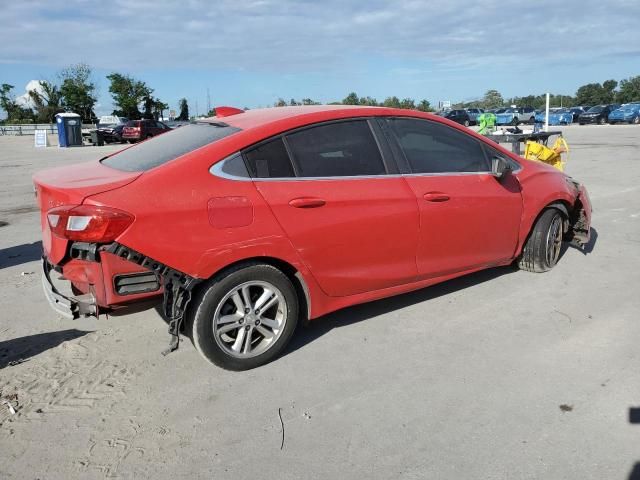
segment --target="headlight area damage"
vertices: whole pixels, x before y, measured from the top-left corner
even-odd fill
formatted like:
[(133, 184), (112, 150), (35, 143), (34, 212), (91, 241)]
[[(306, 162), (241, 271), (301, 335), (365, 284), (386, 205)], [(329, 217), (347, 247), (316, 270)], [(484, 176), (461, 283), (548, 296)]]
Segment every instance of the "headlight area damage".
[[(179, 334), (187, 307), (191, 299), (191, 293), (193, 289), (201, 280), (178, 271), (164, 264), (116, 242), (102, 246), (81, 242), (74, 242), (70, 247), (71, 257), (93, 264), (100, 269), (100, 255), (110, 254), (127, 261), (131, 262), (152, 272), (157, 278), (159, 283), (156, 290), (164, 286), (163, 305), (163, 313), (169, 321), (169, 331), (171, 338), (169, 346), (162, 354), (166, 355), (179, 347)], [(91, 292), (79, 295), (65, 295), (58, 290), (51, 278), (51, 271), (61, 272), (61, 267), (54, 267), (44, 256), (42, 264), (43, 270), (42, 281), (45, 294), (53, 308), (62, 315), (68, 318), (74, 319), (93, 316), (97, 317), (101, 314), (95, 294)]]
[(567, 233), (565, 240), (569, 241), (574, 245), (583, 249), (589, 243), (590, 237), (590, 229), (592, 209), (590, 200), (586, 188), (581, 184), (568, 176), (566, 181), (575, 187), (577, 194), (573, 207), (569, 215), (569, 219), (570, 227)]

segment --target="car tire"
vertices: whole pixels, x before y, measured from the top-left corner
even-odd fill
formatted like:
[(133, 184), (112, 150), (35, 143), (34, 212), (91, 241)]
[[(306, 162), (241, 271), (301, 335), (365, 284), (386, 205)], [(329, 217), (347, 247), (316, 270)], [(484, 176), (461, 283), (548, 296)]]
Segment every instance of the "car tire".
[[(214, 278), (198, 291), (194, 298), (190, 311), (190, 323), (192, 340), (197, 350), (210, 362), (225, 369), (237, 371), (252, 369), (269, 362), (279, 355), (292, 337), (298, 323), (298, 298), (293, 284), (285, 274), (271, 265), (260, 263), (252, 263), (235, 267)], [(259, 310), (268, 304), (266, 310)]]
[(540, 216), (536, 222), (523, 248), (522, 253), (517, 262), (518, 267), (522, 270), (538, 273), (546, 272), (554, 267), (558, 261), (560, 254), (564, 232), (565, 217), (557, 208), (548, 208)]
[(468, 120), (464, 120), (463, 126), (464, 125), (465, 127), (469, 127), (470, 125), (470, 121)]
[(520, 123), (519, 122), (518, 118), (514, 118), (511, 123), (511, 125), (516, 126)]
[(534, 124), (535, 122), (535, 116), (534, 118), (533, 116), (529, 118), (529, 122), (530, 124)]
[(598, 124), (600, 125), (604, 125), (606, 123), (604, 117), (600, 117), (598, 120)]
[(636, 116), (630, 123), (635, 124), (640, 124), (640, 116)]

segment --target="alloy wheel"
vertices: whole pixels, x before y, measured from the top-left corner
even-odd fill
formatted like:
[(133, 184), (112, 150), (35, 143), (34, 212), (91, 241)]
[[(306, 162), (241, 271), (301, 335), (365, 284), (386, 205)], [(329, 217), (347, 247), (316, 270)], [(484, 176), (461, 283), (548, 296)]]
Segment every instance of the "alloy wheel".
[(561, 216), (558, 213), (552, 220), (547, 236), (546, 245), (546, 257), (547, 265), (552, 266), (556, 264), (559, 258), (562, 245), (563, 227), (563, 221)]
[(262, 281), (254, 281), (244, 283), (234, 288), (225, 295), (217, 306), (213, 320), (213, 331), (216, 344), (229, 355), (238, 358), (248, 358), (262, 354), (274, 345), (283, 332), (287, 319), (287, 307), (285, 298), (280, 290), (270, 283)]

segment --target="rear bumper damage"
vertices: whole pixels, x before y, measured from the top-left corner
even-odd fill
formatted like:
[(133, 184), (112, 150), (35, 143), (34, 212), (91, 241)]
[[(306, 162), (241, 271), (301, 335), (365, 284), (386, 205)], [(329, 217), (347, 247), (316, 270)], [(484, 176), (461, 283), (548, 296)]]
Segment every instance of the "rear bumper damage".
[[(191, 298), (191, 291), (201, 281), (118, 243), (101, 246), (76, 242), (70, 247), (71, 255), (61, 266), (55, 267), (44, 255), (42, 259), (42, 284), (45, 295), (53, 309), (64, 317), (75, 319), (93, 316), (97, 318), (102, 306), (107, 310), (125, 305), (113, 305), (109, 300), (121, 301), (131, 299), (130, 305), (135, 305), (163, 293), (163, 314), (169, 322), (169, 331), (171, 338), (169, 349), (162, 353), (168, 353), (178, 348), (179, 334), (187, 306)], [(61, 279), (69, 281), (75, 286), (74, 292), (79, 290), (87, 293), (77, 295), (65, 294), (60, 291), (51, 277), (54, 271), (62, 273)]]
[(51, 280), (51, 271), (53, 271), (53, 267), (44, 256), (42, 259), (42, 284), (45, 295), (51, 306), (55, 311), (66, 318), (75, 319), (94, 316), (98, 317), (98, 307), (95, 296), (91, 293), (88, 293), (76, 296), (72, 295), (65, 295), (58, 290)]

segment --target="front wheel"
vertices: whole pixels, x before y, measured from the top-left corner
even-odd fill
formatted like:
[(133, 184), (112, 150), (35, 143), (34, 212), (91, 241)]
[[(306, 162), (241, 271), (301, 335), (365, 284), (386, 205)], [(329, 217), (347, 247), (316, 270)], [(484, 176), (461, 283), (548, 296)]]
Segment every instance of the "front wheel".
[(286, 275), (271, 265), (263, 264), (250, 264), (235, 269), (211, 281), (194, 299), (192, 323), (192, 340), (199, 352), (209, 361), (227, 370), (245, 370), (257, 367), (274, 359), (284, 348), (294, 333), (298, 320), (298, 299), (293, 285)]
[(604, 117), (600, 117), (598, 121), (598, 122), (600, 125), (604, 125), (605, 123), (605, 119)]
[(464, 123), (463, 123), (465, 127), (469, 127), (470, 123), (470, 121), (468, 120), (464, 120)]
[(517, 264), (520, 269), (532, 272), (541, 273), (549, 270), (557, 264), (561, 251), (564, 232), (564, 218), (561, 212), (554, 208), (549, 208), (543, 212), (535, 224), (525, 245)]
[(636, 116), (632, 121), (631, 123), (636, 124), (640, 124), (640, 116)]

